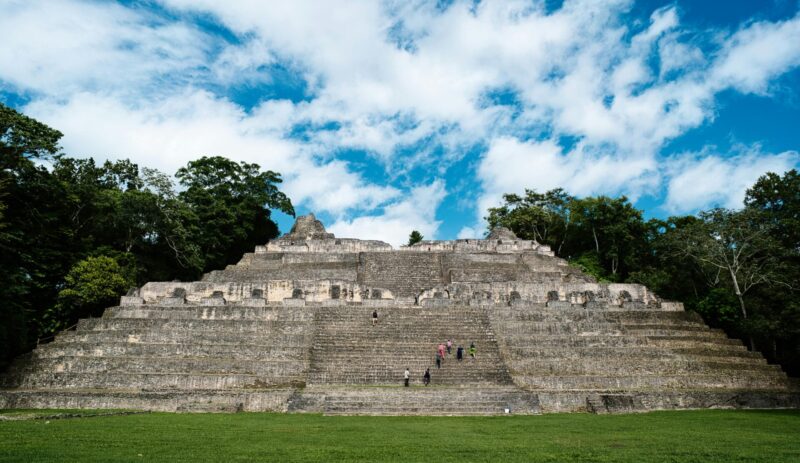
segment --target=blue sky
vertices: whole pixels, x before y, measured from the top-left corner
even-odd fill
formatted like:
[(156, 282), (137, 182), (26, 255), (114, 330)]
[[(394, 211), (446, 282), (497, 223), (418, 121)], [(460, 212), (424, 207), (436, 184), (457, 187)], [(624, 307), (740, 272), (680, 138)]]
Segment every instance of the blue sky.
[[(200, 155), (222, 155), (283, 173), (285, 189), (300, 213), (315, 212), (337, 236), (381, 239), (400, 245), (414, 228), (430, 238), (480, 237), (486, 229), (481, 217), (507, 193), (562, 187), (574, 195), (626, 195), (651, 218), (690, 213), (713, 206), (739, 207), (746, 188), (765, 172), (797, 168), (800, 159), (800, 4), (796, 0), (656, 1), (607, 0), (455, 1), (361, 1), (223, 2), (204, 0), (57, 1), (0, 0), (0, 26), (5, 40), (0, 52), (0, 100), (63, 131), (65, 153), (102, 159), (124, 158), (171, 173)], [(278, 216), (282, 230), (289, 229), (291, 218)]]

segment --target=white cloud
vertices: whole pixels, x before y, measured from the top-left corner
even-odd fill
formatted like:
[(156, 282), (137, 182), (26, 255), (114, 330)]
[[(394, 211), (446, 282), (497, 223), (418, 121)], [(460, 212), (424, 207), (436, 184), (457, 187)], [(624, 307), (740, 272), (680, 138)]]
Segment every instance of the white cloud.
[(407, 243), (409, 234), (414, 230), (418, 231), (428, 239), (434, 239), (437, 235), (441, 221), (436, 220), (436, 210), (446, 195), (445, 186), (443, 180), (436, 180), (430, 184), (416, 187), (411, 190), (409, 196), (385, 206), (382, 214), (361, 216), (350, 219), (340, 219), (328, 228), (329, 231), (340, 237), (381, 240), (389, 243), (396, 247)]
[(671, 161), (668, 169), (672, 171), (667, 187), (665, 207), (670, 213), (692, 213), (698, 210), (716, 206), (728, 208), (742, 208), (746, 190), (752, 186), (759, 177), (768, 172), (782, 173), (796, 166), (800, 160), (800, 154), (794, 150), (776, 154), (765, 153), (757, 146), (752, 147), (738, 147), (739, 154), (731, 157), (725, 157), (707, 152), (685, 154)]
[(768, 22), (758, 22), (741, 29), (729, 38), (711, 73), (712, 84), (719, 88), (732, 87), (744, 92), (763, 93), (771, 79), (800, 64), (800, 14), (789, 20), (774, 23)]
[[(412, 192), (406, 173), (418, 174), (410, 183), (434, 185), (450, 165), (480, 144), (489, 147), (474, 161), (476, 178), (469, 179), (481, 187), (474, 216), (480, 217), (507, 192), (563, 186), (572, 194), (648, 194), (678, 176), (724, 162), (723, 156), (701, 153), (680, 158), (680, 170), (660, 153), (667, 142), (714, 118), (716, 94), (728, 90), (767, 94), (774, 79), (800, 64), (800, 16), (776, 22), (745, 22), (737, 31), (699, 30), (683, 27), (677, 6), (657, 9), (643, 25), (626, 22), (633, 0), (565, 0), (561, 8), (547, 15), (542, 1), (456, 1), (440, 12), (432, 2), (378, 2), (359, 0), (346, 3), (303, 0), (288, 2), (160, 0), (172, 14), (159, 16), (138, 6), (76, 0), (56, 2), (8, 0), (0, 8), (0, 26), (5, 38), (0, 53), (0, 84), (32, 96), (27, 111), (66, 133), (64, 145), (71, 154), (125, 157), (170, 171), (201, 154), (223, 154), (284, 173), (286, 190), (296, 202), (339, 218), (340, 227), (353, 224), (389, 233), (398, 209)], [(267, 100), (247, 111), (218, 93), (235, 86), (273, 83), (272, 65), (291, 69), (306, 86), (308, 101)], [(385, 164), (391, 185), (375, 185), (338, 155), (349, 149), (364, 150)], [(197, 12), (217, 19), (240, 40), (229, 42), (192, 24)], [(487, 94), (501, 88), (513, 93), (513, 104), (488, 100)], [(712, 189), (726, 199), (742, 188), (730, 183)], [(556, 143), (563, 135), (579, 141), (566, 152)], [(419, 222), (436, 232), (434, 211)], [(306, 140), (291, 136), (297, 126), (308, 127)], [(673, 195), (666, 198), (671, 209), (686, 201)], [(481, 228), (478, 222), (462, 232), (471, 233)]]
[(71, 92), (91, 90), (124, 94), (147, 87), (152, 92), (159, 88), (151, 82), (156, 78), (185, 80), (190, 79), (196, 69), (204, 65), (206, 49), (209, 45), (207, 37), (192, 26), (174, 22), (166, 23), (140, 11), (136, 12), (116, 4), (70, 0), (56, 2), (26, 1), (8, 1), (1, 7), (0, 28), (3, 32), (3, 45), (0, 49), (0, 78), (24, 91), (34, 90), (48, 94), (67, 94)]
[[(550, 140), (523, 142), (511, 137), (495, 139), (481, 161), (477, 172), (485, 190), (478, 202), (480, 218), (485, 215), (487, 208), (500, 205), (503, 193), (521, 193), (526, 187), (541, 192), (561, 187), (574, 195), (582, 196), (596, 194), (626, 194), (634, 197), (644, 191), (651, 191), (658, 185), (657, 166), (654, 158), (639, 156), (625, 156), (613, 151), (609, 153), (579, 143), (569, 152), (565, 153), (557, 144)], [(471, 233), (483, 227), (478, 225), (463, 233)]]
[(284, 183), (282, 187), (296, 204), (305, 204), (317, 211), (341, 214), (348, 210), (377, 207), (400, 193), (395, 188), (369, 184), (344, 161), (319, 161), (312, 156), (307, 145), (288, 139), (282, 138), (280, 134), (269, 130), (269, 125), (261, 122), (261, 118), (269, 118), (278, 128), (284, 125), (274, 120), (285, 114), (278, 103), (268, 103), (249, 115), (227, 100), (216, 98), (208, 92), (197, 90), (162, 100), (156, 105), (132, 108), (111, 97), (101, 97), (86, 93), (77, 94), (67, 102), (43, 100), (28, 105), (25, 109), (27, 113), (62, 131), (65, 135), (61, 142), (65, 151), (74, 155), (116, 159), (129, 158), (142, 165), (173, 173), (189, 161), (204, 155), (222, 155), (238, 161), (255, 162), (263, 168), (283, 173)]

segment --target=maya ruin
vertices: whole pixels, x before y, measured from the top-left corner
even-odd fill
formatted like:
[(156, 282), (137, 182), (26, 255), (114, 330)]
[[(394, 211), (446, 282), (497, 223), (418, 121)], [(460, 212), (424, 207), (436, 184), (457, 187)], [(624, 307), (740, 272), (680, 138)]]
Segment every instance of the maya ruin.
[[(425, 241), (395, 250), (388, 243), (334, 237), (313, 215), (298, 218), (291, 232), (243, 256), (238, 264), (209, 273), (197, 282), (151, 282), (121, 298), (119, 306), (107, 308), (102, 318), (81, 320), (77, 327), (18, 359), (1, 380), (0, 408), (110, 408), (176, 411), (263, 411), (368, 414), (486, 415), (588, 412), (598, 413), (693, 408), (796, 408), (800, 402), (785, 373), (719, 330), (709, 329), (698, 315), (684, 311), (681, 303), (664, 301), (641, 285), (598, 283), (537, 242), (520, 240), (507, 229), (496, 229), (484, 240)], [(434, 365), (436, 346), (452, 338), (454, 347), (476, 344), (476, 359), (447, 356), (439, 370)], [(429, 367), (433, 378), (429, 387), (422, 386), (422, 374)], [(402, 387), (404, 369), (409, 368), (412, 388)], [(372, 326), (372, 311), (378, 312), (378, 324)]]

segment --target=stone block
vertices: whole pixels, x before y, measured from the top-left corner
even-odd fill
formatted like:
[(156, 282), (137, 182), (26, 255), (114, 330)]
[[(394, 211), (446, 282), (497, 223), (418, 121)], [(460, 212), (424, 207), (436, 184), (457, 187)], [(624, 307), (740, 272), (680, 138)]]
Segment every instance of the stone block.
[(545, 304), (547, 308), (560, 309), (571, 309), (573, 304), (568, 301), (549, 301)]
[(644, 302), (640, 301), (624, 301), (622, 304), (622, 308), (626, 310), (645, 310), (648, 308), (646, 304)]
[(134, 296), (120, 296), (120, 306), (130, 306), (143, 305), (145, 302), (142, 297)]
[(267, 302), (266, 299), (262, 298), (246, 298), (241, 301), (240, 305), (244, 306), (253, 307), (262, 307), (266, 306)]
[(685, 311), (683, 302), (662, 301), (660, 304), (660, 309), (664, 311), (670, 311), (681, 312)]
[(287, 298), (283, 299), (283, 306), (299, 307), (303, 307), (306, 305), (306, 301), (304, 299), (296, 298)]
[(160, 305), (167, 305), (169, 306), (182, 305), (186, 303), (186, 301), (185, 297), (164, 297), (158, 301), (159, 306)]
[(607, 302), (595, 300), (591, 300), (593, 301), (587, 301), (584, 305), (585, 308), (589, 310), (601, 310), (609, 308)]
[(388, 307), (396, 305), (395, 301), (392, 299), (362, 299), (362, 305), (368, 307)]
[(424, 307), (447, 307), (453, 304), (449, 299), (442, 299), (431, 298), (427, 299), (423, 299), (420, 304)]

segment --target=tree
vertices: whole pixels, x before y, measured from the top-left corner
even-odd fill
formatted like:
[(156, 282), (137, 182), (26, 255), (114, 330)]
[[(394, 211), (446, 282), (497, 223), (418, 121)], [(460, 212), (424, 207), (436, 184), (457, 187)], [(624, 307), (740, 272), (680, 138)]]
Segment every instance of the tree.
[(416, 230), (414, 230), (410, 233), (409, 237), (408, 246), (411, 246), (422, 241), (424, 238), (424, 236)]
[(0, 103), (0, 166), (3, 170), (13, 168), (23, 159), (41, 158), (55, 155), (59, 150), (58, 142), (62, 136), (62, 133), (20, 113)]
[(532, 240), (548, 245), (561, 255), (570, 230), (572, 215), (572, 205), (576, 199), (559, 188), (541, 194), (526, 188), (524, 197), (509, 193), (503, 196), (505, 204), (499, 207), (489, 209), (489, 214), (486, 218), (489, 230), (499, 226), (503, 226), (512, 230), (519, 238)]
[(624, 281), (633, 270), (640, 268), (639, 260), (646, 250), (647, 227), (642, 217), (642, 212), (631, 205), (625, 196), (614, 198), (601, 196), (576, 199), (571, 206), (575, 233), (573, 239), (575, 256), (591, 250), (598, 256), (600, 263), (606, 271), (606, 277), (613, 281)]
[(194, 225), (199, 232), (195, 240), (205, 260), (204, 270), (219, 268), (232, 263), (254, 247), (278, 236), (278, 226), (272, 221), (270, 207), (293, 216), (294, 210), (289, 198), (278, 189), (277, 185), (282, 182), (280, 174), (270, 171), (261, 172), (258, 164), (238, 163), (222, 157), (203, 157), (178, 170), (176, 176), (185, 188), (179, 195), (180, 199), (188, 205), (198, 222)]
[[(783, 282), (781, 276), (781, 249), (779, 243), (769, 234), (774, 228), (759, 211), (747, 208), (741, 211), (718, 209), (699, 213), (699, 221), (680, 230), (675, 236), (672, 244), (678, 255), (692, 259), (704, 273), (710, 285), (727, 284), (737, 299), (742, 320), (748, 320), (748, 311), (744, 296), (753, 288), (763, 284), (778, 284)], [(750, 347), (754, 349), (753, 337), (748, 335)]]
[(0, 370), (11, 357), (28, 349), (36, 335), (37, 313), (54, 293), (47, 281), (62, 264), (56, 253), (50, 251), (50, 242), (56, 247), (63, 245), (58, 209), (63, 200), (63, 192), (57, 183), (50, 179), (45, 168), (33, 163), (32, 159), (52, 159), (58, 152), (61, 133), (0, 103), (0, 263), (0, 353)]
[(758, 179), (746, 194), (745, 203), (748, 208), (761, 212), (764, 221), (770, 223), (773, 228), (772, 236), (781, 243), (783, 252), (781, 276), (784, 282), (793, 282), (792, 287), (788, 288), (784, 285), (777, 290), (772, 286), (756, 287), (750, 298), (753, 304), (757, 305), (759, 320), (753, 322), (753, 331), (760, 339), (770, 360), (782, 363), (789, 373), (796, 375), (800, 374), (800, 305), (797, 301), (799, 295), (797, 282), (800, 282), (800, 174), (794, 169), (781, 174), (768, 173)]
[(749, 208), (755, 209), (764, 213), (764, 218), (770, 221), (775, 228), (775, 235), (779, 238), (786, 248), (792, 250), (796, 254), (800, 253), (800, 175), (797, 170), (792, 169), (782, 176), (770, 172), (759, 178), (755, 184), (746, 192), (745, 205)]
[(641, 265), (639, 261), (641, 255), (646, 252), (647, 226), (643, 220), (641, 211), (632, 206), (624, 196), (619, 198), (599, 197), (576, 198), (567, 194), (560, 188), (542, 194), (527, 189), (524, 196), (510, 194), (504, 195), (505, 205), (489, 209), (489, 214), (486, 218), (490, 229), (499, 226), (508, 227), (521, 238), (533, 240), (549, 245), (558, 255), (579, 262), (582, 268), (600, 270), (596, 277), (616, 281), (624, 281), (632, 271), (638, 270)]
[(98, 314), (130, 286), (153, 280), (196, 279), (204, 268), (219, 268), (278, 234), (277, 227), (270, 217), (270, 207), (294, 214), (290, 200), (275, 186), (281, 182), (279, 173), (261, 171), (256, 164), (235, 163), (224, 158), (201, 158), (178, 172), (184, 191), (178, 194), (170, 177), (158, 171), (140, 167), (129, 160), (108, 161), (99, 166), (92, 158), (74, 159), (59, 153), (60, 132), (0, 104), (0, 263), (0, 368), (16, 355), (31, 348), (37, 338), (74, 323), (79, 317)]
[(706, 297), (711, 288), (707, 285), (705, 276), (696, 265), (686, 265), (686, 259), (673, 251), (672, 243), (680, 240), (675, 235), (681, 233), (682, 229), (700, 220), (693, 216), (679, 216), (666, 219), (652, 219), (646, 222), (646, 231), (645, 244), (637, 266), (629, 273), (628, 281), (642, 284), (661, 296), (669, 300), (683, 301), (688, 310), (696, 310), (698, 302)]
[(124, 294), (135, 283), (132, 269), (126, 269), (113, 258), (101, 255), (94, 257), (89, 257), (77, 263), (65, 277), (65, 287), (58, 294), (57, 302), (54, 307), (46, 312), (43, 324), (45, 333), (53, 333), (63, 329), (75, 323), (81, 318), (100, 315), (105, 308), (116, 304), (120, 295)]

